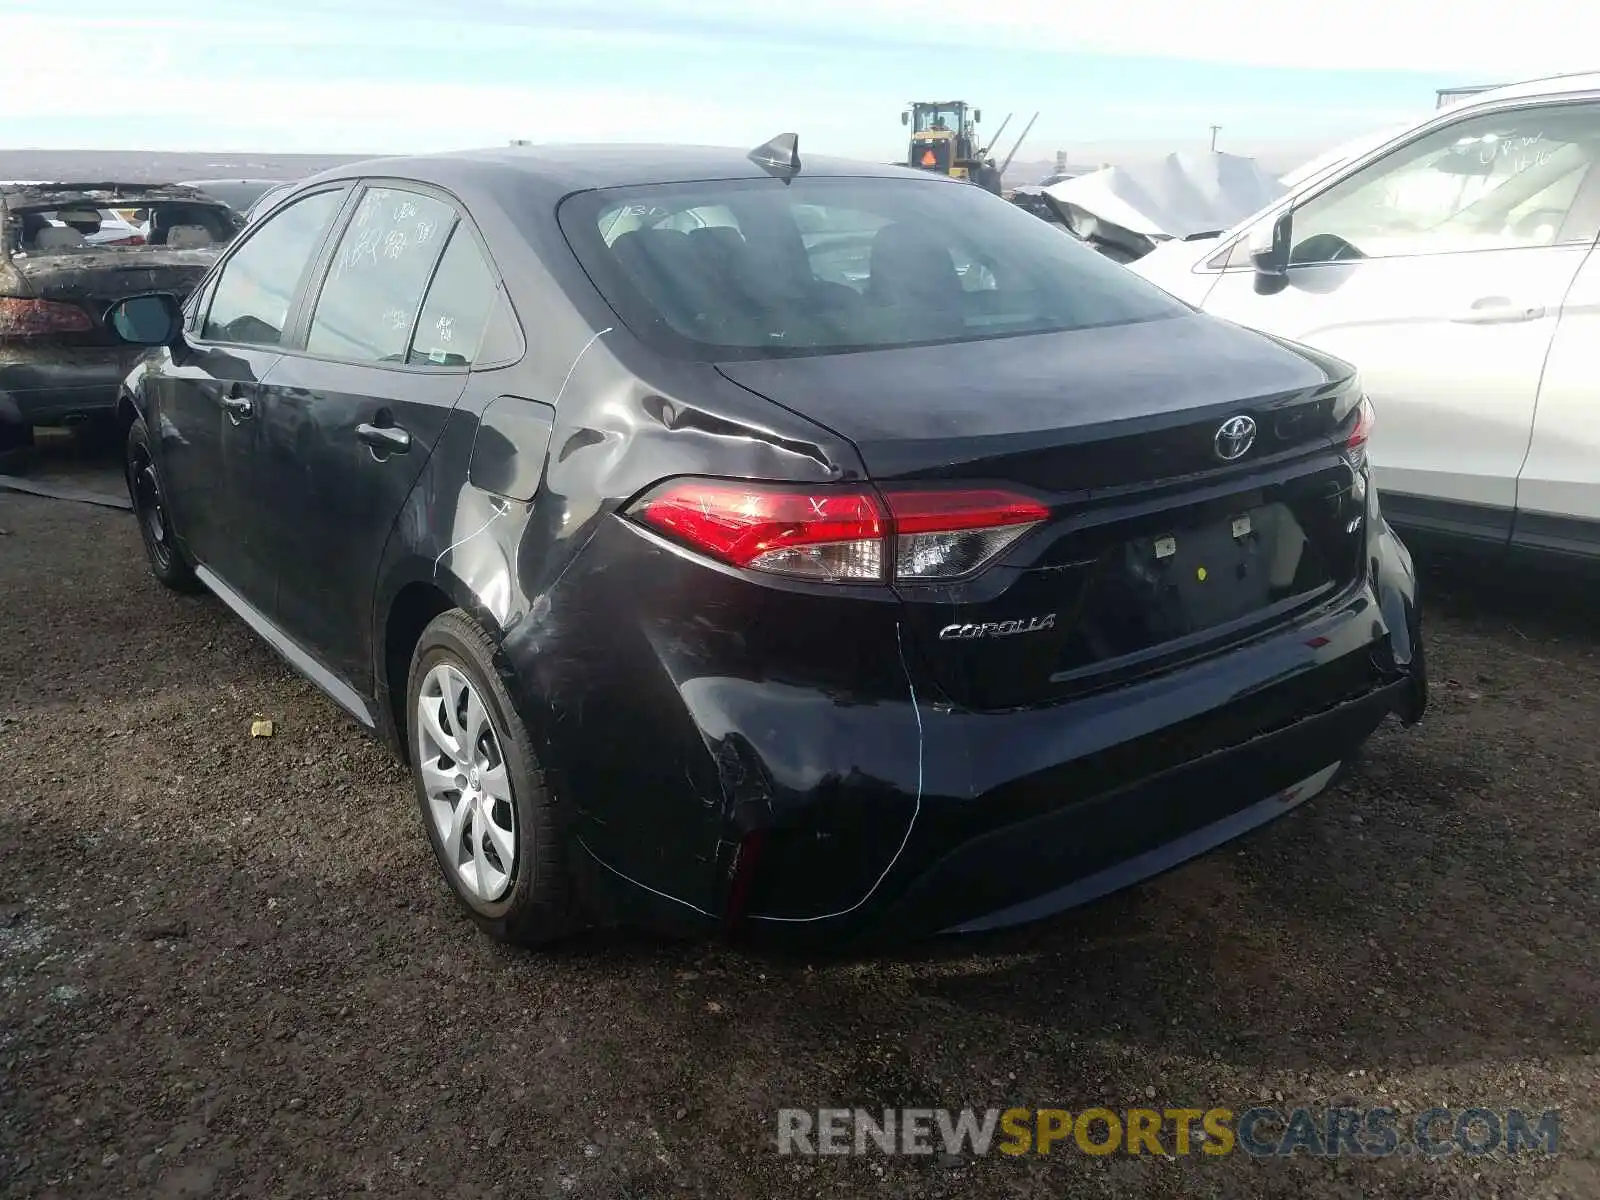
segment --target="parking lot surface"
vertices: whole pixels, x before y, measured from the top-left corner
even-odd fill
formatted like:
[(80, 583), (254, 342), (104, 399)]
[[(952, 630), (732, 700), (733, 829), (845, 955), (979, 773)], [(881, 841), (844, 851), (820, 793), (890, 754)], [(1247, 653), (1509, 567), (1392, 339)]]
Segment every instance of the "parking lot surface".
[[(131, 516), (110, 508), (0, 493), (0, 1194), (11, 1196), (767, 1197), (794, 1196), (1600, 1197), (1600, 587), (1468, 564), (1428, 569), (1424, 582), (1434, 706), (1417, 729), (1381, 729), (1353, 778), (1265, 830), (1144, 886), (1028, 929), (848, 961), (800, 960), (607, 931), (545, 955), (510, 951), (482, 939), (454, 907), (428, 856), (405, 771), (212, 599), (172, 596), (149, 579)], [(1067, 1140), (1049, 1155), (796, 1157), (776, 1153), (777, 1110), (826, 1106), (1247, 1108), (1260, 1104), (1561, 1110), (1556, 1155), (1363, 1159), (1086, 1155)], [(82, 468), (45, 458), (38, 476), (116, 492), (115, 467)], [(256, 718), (273, 720), (271, 738), (249, 736)]]

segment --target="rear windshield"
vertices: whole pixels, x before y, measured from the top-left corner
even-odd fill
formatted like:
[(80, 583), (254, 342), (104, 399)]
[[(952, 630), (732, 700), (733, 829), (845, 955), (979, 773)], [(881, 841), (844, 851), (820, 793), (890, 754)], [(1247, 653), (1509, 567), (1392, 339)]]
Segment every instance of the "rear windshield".
[(168, 201), (141, 204), (137, 199), (112, 207), (97, 207), (93, 202), (12, 207), (7, 225), (9, 248), (12, 254), (35, 256), (110, 249), (136, 249), (153, 246), (177, 249), (216, 249), (229, 242), (241, 223), (239, 218), (223, 205), (202, 202)]
[(559, 210), (563, 230), (596, 285), (627, 326), (641, 337), (703, 359), (774, 357), (964, 341), (1148, 321), (1190, 311), (1171, 297), (1053, 226), (975, 186), (914, 179), (801, 178), (786, 186), (778, 180), (747, 180), (599, 190), (570, 197)]

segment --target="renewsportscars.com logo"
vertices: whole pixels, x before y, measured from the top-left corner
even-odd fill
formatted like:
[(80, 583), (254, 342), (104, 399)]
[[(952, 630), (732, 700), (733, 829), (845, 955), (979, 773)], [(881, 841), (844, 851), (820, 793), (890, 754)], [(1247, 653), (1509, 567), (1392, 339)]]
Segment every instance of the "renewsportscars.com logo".
[(1112, 1110), (1098, 1106), (1080, 1110), (1016, 1107), (1005, 1109), (780, 1109), (776, 1144), (780, 1154), (833, 1155), (1002, 1154), (1012, 1156), (1077, 1152), (1089, 1155), (1225, 1156), (1241, 1151), (1255, 1157), (1288, 1157), (1299, 1151), (1314, 1157), (1462, 1156), (1556, 1154), (1561, 1126), (1557, 1109), (1530, 1115), (1519, 1109), (1433, 1108), (1406, 1119), (1395, 1108), (1297, 1108), (1254, 1107), (1238, 1113), (1225, 1107)]

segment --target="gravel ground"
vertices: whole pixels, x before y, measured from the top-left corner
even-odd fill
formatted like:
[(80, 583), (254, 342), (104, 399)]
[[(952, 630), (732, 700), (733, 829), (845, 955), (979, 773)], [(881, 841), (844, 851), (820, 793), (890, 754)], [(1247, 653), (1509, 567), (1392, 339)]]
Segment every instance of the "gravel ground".
[[(798, 961), (636, 935), (600, 934), (546, 956), (502, 950), (473, 933), (434, 874), (403, 770), (212, 600), (169, 595), (149, 579), (129, 515), (80, 504), (0, 494), (0, 1194), (19, 1197), (568, 1196), (1600, 1196), (1600, 774), (1600, 659), (1593, 585), (1432, 569), (1427, 580), (1435, 706), (1419, 728), (1381, 730), (1354, 778), (1273, 826), (1150, 884), (1026, 930), (857, 961)], [(1561, 1110), (1562, 1140), (1556, 1157), (1337, 1160), (1054, 1154), (1047, 1158), (794, 1158), (775, 1153), (776, 1109), (825, 1105), (1246, 1107), (1265, 1100)], [(115, 490), (114, 473), (47, 457), (40, 476)], [(271, 739), (249, 738), (256, 717), (276, 722)]]

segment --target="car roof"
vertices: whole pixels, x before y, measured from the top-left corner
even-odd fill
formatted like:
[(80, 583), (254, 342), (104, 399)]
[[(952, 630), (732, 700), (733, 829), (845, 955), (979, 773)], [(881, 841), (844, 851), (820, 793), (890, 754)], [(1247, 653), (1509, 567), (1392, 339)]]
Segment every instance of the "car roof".
[[(752, 150), (713, 146), (619, 143), (615, 144), (559, 144), (486, 148), (415, 156), (379, 158), (342, 164), (298, 182), (311, 183), (358, 177), (385, 176), (414, 179), (448, 188), (516, 174), (554, 190), (572, 192), (611, 187), (689, 182), (717, 179), (761, 179), (768, 174), (747, 157)], [(801, 177), (915, 176), (925, 179), (938, 178), (909, 168), (831, 157), (808, 155), (801, 151)]]
[(1466, 111), (1482, 105), (1493, 104), (1507, 100), (1600, 91), (1600, 72), (1589, 71), (1545, 77), (1504, 86), (1473, 94), (1442, 111), (1455, 112)]

